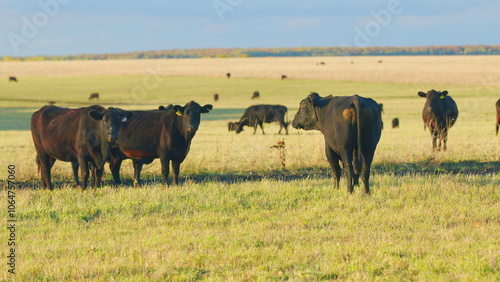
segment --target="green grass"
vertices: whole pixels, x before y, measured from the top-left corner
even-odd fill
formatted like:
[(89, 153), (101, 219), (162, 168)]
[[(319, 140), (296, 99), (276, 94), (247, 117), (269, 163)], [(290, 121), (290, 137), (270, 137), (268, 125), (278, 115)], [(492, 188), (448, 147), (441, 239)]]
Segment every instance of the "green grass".
[[(491, 87), (365, 83), (303, 80), (241, 79), (177, 77), (162, 77), (160, 85), (138, 100), (130, 96), (135, 87), (143, 85), (142, 77), (107, 77), (24, 78), (23, 83), (2, 85), (0, 118), (0, 180), (6, 180), (8, 164), (16, 165), (16, 178), (20, 188), (16, 194), (18, 256), (16, 277), (7, 274), (7, 265), (0, 274), (0, 280), (95, 280), (99, 281), (176, 280), (405, 280), (472, 280), (491, 281), (500, 280), (500, 149), (498, 137), (494, 135), (494, 103), (500, 93), (500, 89)], [(123, 163), (122, 172), (126, 185), (112, 189), (109, 169), (105, 175), (106, 187), (82, 191), (72, 186), (71, 165), (57, 161), (53, 169), (54, 191), (39, 190), (39, 180), (29, 126), (29, 116), (48, 99), (56, 100), (58, 105), (73, 107), (86, 105), (90, 92), (102, 93), (101, 103), (132, 109), (151, 109), (170, 103), (183, 104), (190, 100), (214, 104), (214, 110), (204, 116), (187, 158), (181, 167), (181, 186), (168, 188), (160, 183), (159, 162), (144, 166), (142, 188), (131, 186), (132, 168), (129, 159)], [(375, 157), (371, 179), (372, 194), (366, 197), (357, 186), (353, 195), (347, 193), (344, 177), (340, 189), (334, 189), (324, 151), (324, 142), (322, 133), (290, 130), (290, 135), (277, 135), (278, 125), (265, 123), (266, 136), (249, 128), (238, 135), (227, 132), (227, 121), (237, 119), (248, 105), (259, 103), (284, 104), (290, 108), (289, 121), (299, 103), (311, 91), (326, 94), (350, 95), (356, 93), (384, 103), (383, 119), (385, 126)], [(421, 113), (424, 102), (415, 93), (433, 88), (447, 89), (458, 104), (460, 114), (457, 123), (450, 131), (448, 151), (432, 153), (430, 133), (422, 128)], [(286, 171), (281, 170), (278, 150), (270, 148), (283, 138), (286, 144)], [(398, 116), (402, 126), (398, 129), (390, 129), (390, 120)], [(261, 100), (250, 100), (251, 92), (260, 90)], [(5, 230), (0, 233), (0, 241), (6, 242), (8, 234)], [(221, 94), (220, 102), (211, 101), (214, 92)], [(36, 102), (4, 99), (41, 100)]]

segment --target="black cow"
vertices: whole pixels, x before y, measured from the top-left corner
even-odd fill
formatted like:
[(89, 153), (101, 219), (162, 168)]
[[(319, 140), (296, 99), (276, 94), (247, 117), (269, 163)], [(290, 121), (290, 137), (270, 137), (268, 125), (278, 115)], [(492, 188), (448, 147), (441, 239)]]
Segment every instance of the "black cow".
[(92, 93), (91, 95), (90, 93), (89, 100), (89, 101), (93, 99), (97, 99), (98, 101), (99, 97), (99, 93)]
[(226, 75), (228, 79), (231, 77), (231, 73), (228, 72)]
[(133, 113), (116, 108), (104, 108), (98, 105), (76, 109), (69, 109), (50, 105), (42, 107), (31, 116), (31, 131), (37, 155), (36, 159), (41, 176), (41, 183), (43, 188), (54, 189), (51, 180), (51, 169), (56, 160), (71, 162), (73, 166), (73, 171), (76, 185), (78, 185), (78, 167), (81, 166), (82, 188), (86, 189), (89, 176), (89, 162), (95, 169), (93, 186), (98, 185), (103, 171), (103, 167), (108, 157), (112, 144), (117, 140), (120, 123), (132, 117)]
[(287, 107), (280, 105), (267, 105), (263, 104), (261, 105), (257, 105), (251, 106), (245, 110), (243, 115), (238, 122), (234, 123), (229, 123), (228, 127), (231, 132), (233, 127), (237, 134), (244, 130), (243, 129), (244, 126), (254, 126), (254, 135), (259, 125), (264, 135), (263, 122), (268, 123), (275, 122), (279, 123), (280, 127), (278, 134), (281, 134), (282, 129), (285, 128), (286, 134), (288, 134), (288, 124), (285, 120), (285, 116), (287, 112)]
[(497, 136), (499, 131), (500, 125), (500, 98), (496, 103), (496, 134)]
[(424, 129), (428, 127), (431, 133), (433, 150), (441, 150), (441, 143), (443, 143), (443, 150), (446, 151), (447, 147), (447, 139), (448, 131), (455, 123), (458, 117), (459, 112), (455, 101), (448, 95), (448, 91), (442, 91), (430, 90), (426, 93), (419, 91), (417, 95), (427, 99), (423, 109), (422, 114), (424, 125)]
[(282, 75), (281, 78), (281, 80), (287, 79), (287, 76), (286, 75)]
[(10, 76), (9, 78), (9, 82), (18, 82), (17, 78), (13, 76)]
[(318, 130), (324, 134), (326, 156), (332, 168), (336, 187), (339, 186), (341, 171), (339, 162), (343, 163), (347, 179), (349, 193), (353, 193), (353, 185), (359, 185), (359, 176), (361, 175), (366, 193), (370, 193), (369, 184), (370, 169), (374, 154), (381, 135), (381, 116), (376, 102), (369, 98), (364, 98), (357, 95), (352, 96), (336, 97), (331, 96), (321, 97), (316, 93), (311, 93), (308, 97), (301, 101), (299, 109), (292, 123), (293, 128), (309, 130)]
[(253, 92), (253, 94), (251, 98), (252, 100), (256, 98), (259, 98), (260, 97), (260, 93), (258, 91), (254, 91), (256, 92)]
[(163, 182), (167, 183), (170, 161), (172, 162), (173, 180), (173, 184), (177, 186), (180, 165), (186, 157), (189, 151), (191, 142), (199, 127), (201, 114), (209, 112), (213, 106), (209, 104), (202, 107), (194, 101), (190, 101), (184, 107), (177, 105), (164, 109), (152, 111), (134, 111), (134, 118), (122, 126), (120, 130), (118, 140), (112, 150), (110, 160), (110, 167), (116, 184), (121, 184), (119, 172), (121, 164), (124, 159), (132, 158), (134, 167), (134, 183), (140, 184), (140, 175), (143, 164), (150, 164), (155, 158), (160, 158), (162, 170)]
[(392, 121), (392, 126), (393, 130), (395, 128), (399, 128), (399, 120), (398, 118), (394, 118)]

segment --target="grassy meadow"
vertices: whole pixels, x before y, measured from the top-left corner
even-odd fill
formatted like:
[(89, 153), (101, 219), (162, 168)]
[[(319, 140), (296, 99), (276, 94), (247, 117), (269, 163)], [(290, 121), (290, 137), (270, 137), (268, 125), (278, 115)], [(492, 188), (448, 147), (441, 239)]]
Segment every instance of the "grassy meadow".
[[(500, 96), (500, 81), (496, 80), (500, 56), (471, 57), (404, 57), (208, 59), (74, 62), (0, 62), (2, 76), (17, 75), (19, 83), (0, 80), (0, 175), (3, 203), (7, 202), (7, 167), (15, 164), (18, 187), (16, 194), (16, 275), (9, 274), (5, 254), (0, 280), (93, 280), (97, 281), (178, 280), (424, 280), (500, 281), (500, 139), (494, 132), (495, 102)], [(79, 107), (96, 103), (128, 109), (153, 109), (166, 104), (184, 104), (191, 100), (214, 105), (214, 110), (204, 116), (187, 158), (181, 166), (181, 186), (173, 187), (161, 184), (159, 160), (145, 166), (142, 175), (145, 182), (141, 187), (131, 186), (132, 166), (129, 159), (122, 166), (123, 187), (114, 187), (110, 173), (106, 171), (104, 187), (83, 191), (72, 186), (71, 165), (57, 161), (53, 169), (54, 191), (40, 190), (34, 150), (29, 129), (29, 118), (34, 111), (52, 100), (62, 107)], [(238, 135), (227, 132), (227, 122), (238, 119), (246, 107), (259, 103), (282, 104), (289, 108), (288, 119), (292, 120), (300, 101), (313, 90), (323, 96), (360, 94), (384, 104), (383, 120), (385, 125), (373, 164), (371, 179), (372, 195), (366, 196), (358, 186), (351, 196), (342, 177), (340, 189), (334, 189), (324, 151), (324, 141), (321, 133), (289, 129), (290, 135), (277, 135), (278, 125), (264, 124), (265, 136), (249, 127)], [(430, 133), (424, 130), (420, 114), (425, 100), (417, 96), (417, 91), (448, 90), (458, 105), (460, 113), (456, 125), (449, 131), (448, 152), (432, 152)], [(284, 139), (286, 148), (286, 170), (282, 170), (279, 151), (270, 147)], [(0, 233), (2, 254), (8, 252), (8, 230)], [(393, 117), (400, 118), (400, 129), (390, 129)], [(100, 92), (100, 101), (88, 101), (89, 93)], [(261, 93), (259, 101), (249, 99), (255, 90)], [(213, 93), (220, 94), (220, 101), (213, 102)], [(224, 76), (229, 70), (233, 74), (230, 80)], [(280, 80), (281, 74), (286, 74), (288, 79)]]

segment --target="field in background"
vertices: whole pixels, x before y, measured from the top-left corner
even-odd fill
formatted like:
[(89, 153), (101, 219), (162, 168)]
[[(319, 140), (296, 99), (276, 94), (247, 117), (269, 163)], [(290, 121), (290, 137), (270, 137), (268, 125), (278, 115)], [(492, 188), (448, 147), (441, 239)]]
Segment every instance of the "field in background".
[[(343, 58), (283, 58), (158, 60), (78, 62), (0, 62), (0, 75), (18, 75), (19, 83), (0, 82), (0, 155), (0, 168), (15, 163), (17, 180), (24, 188), (17, 193), (19, 255), (17, 279), (73, 280), (78, 279), (221, 280), (274, 280), (278, 279), (319, 280), (343, 279), (348, 280), (500, 280), (500, 153), (499, 138), (494, 135), (494, 103), (500, 96), (499, 69), (497, 56), (479, 57), (367, 57)], [(122, 167), (125, 187), (107, 187), (83, 192), (71, 186), (71, 169), (68, 163), (56, 162), (52, 173), (58, 189), (54, 192), (38, 190), (39, 178), (34, 160), (35, 155), (30, 133), (27, 129), (31, 113), (51, 100), (62, 106), (77, 107), (89, 104), (88, 95), (93, 92), (101, 93), (101, 104), (129, 109), (152, 109), (169, 103), (183, 104), (190, 100), (214, 104), (214, 110), (204, 116), (186, 161), (181, 166), (181, 187), (166, 187), (160, 183), (159, 162), (144, 166), (145, 185), (141, 188), (131, 186), (132, 168), (128, 159)], [(353, 195), (347, 195), (345, 179), (341, 179), (341, 190), (334, 189), (325, 156), (323, 136), (318, 132), (298, 131), (290, 127), (290, 135), (277, 135), (278, 125), (265, 123), (266, 136), (247, 127), (240, 135), (227, 132), (227, 122), (238, 118), (247, 106), (257, 103), (283, 104), (289, 108), (288, 120), (292, 120), (299, 103), (311, 90), (324, 95), (360, 95), (373, 98), (384, 105), (383, 119), (385, 126), (375, 157), (371, 181), (373, 194), (367, 198), (357, 186)], [(448, 91), (458, 104), (460, 114), (457, 123), (450, 131), (449, 152), (431, 153), (430, 132), (424, 131), (421, 115), (424, 100), (416, 94), (433, 88)], [(286, 141), (286, 170), (282, 172), (278, 150), (270, 148), (280, 140)], [(401, 120), (400, 129), (390, 129), (390, 120), (396, 116)], [(260, 100), (250, 100), (253, 91), (261, 91)], [(0, 272), (0, 280), (11, 279), (6, 270)], [(8, 233), (0, 231), (0, 241), (6, 242)], [(222, 98), (216, 102), (211, 98), (215, 92)], [(107, 169), (106, 184), (113, 184)], [(234, 75), (230, 80), (224, 76), (228, 70)], [(4, 168), (0, 173), (1, 181), (7, 176)], [(280, 80), (281, 74), (289, 75), (287, 80)]]

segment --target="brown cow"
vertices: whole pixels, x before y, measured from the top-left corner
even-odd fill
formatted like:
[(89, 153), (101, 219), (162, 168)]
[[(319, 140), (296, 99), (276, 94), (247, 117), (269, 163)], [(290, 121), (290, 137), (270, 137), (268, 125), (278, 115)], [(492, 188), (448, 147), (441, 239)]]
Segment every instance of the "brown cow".
[(99, 97), (99, 93), (93, 93), (91, 94), (90, 95), (90, 96), (88, 100), (89, 100), (89, 101), (93, 99), (97, 99), (98, 101)]
[(422, 92), (418, 92), (418, 96), (426, 98), (426, 102), (423, 109), (422, 114), (424, 125), (424, 130), (427, 126), (429, 128), (432, 136), (432, 142), (433, 150), (441, 150), (441, 143), (443, 143), (443, 150), (446, 151), (447, 147), (447, 142), (448, 130), (453, 126), (457, 119), (459, 112), (455, 101), (448, 95), (448, 91), (445, 90), (441, 92), (433, 89), (428, 91), (427, 93)]
[(399, 128), (399, 120), (398, 118), (394, 118), (392, 121), (392, 126), (393, 130), (395, 128)]
[(120, 124), (133, 116), (133, 113), (116, 108), (104, 108), (98, 105), (77, 109), (62, 108), (50, 105), (42, 107), (31, 116), (31, 131), (37, 155), (36, 160), (41, 176), (41, 186), (53, 190), (51, 179), (51, 169), (56, 160), (71, 162), (73, 166), (73, 171), (76, 185), (78, 185), (78, 168), (81, 167), (82, 189), (86, 188), (88, 183), (90, 164), (96, 169), (92, 186), (98, 185), (103, 171), (103, 167), (109, 156), (110, 148), (117, 139)]
[(251, 98), (252, 100), (256, 98), (259, 98), (260, 97), (260, 93), (258, 91), (254, 91), (252, 97)]
[(173, 185), (177, 185), (180, 166), (186, 157), (190, 149), (191, 142), (199, 127), (201, 114), (207, 113), (214, 107), (209, 104), (201, 106), (194, 101), (191, 101), (184, 106), (174, 105), (152, 111), (133, 111), (134, 117), (129, 123), (122, 125), (119, 134), (118, 139), (111, 152), (110, 167), (115, 183), (120, 184), (121, 182), (119, 172), (121, 164), (124, 159), (132, 158), (134, 167), (134, 180), (135, 184), (140, 184), (140, 175), (143, 164), (150, 164), (155, 158), (160, 158), (163, 181), (166, 184), (169, 173), (170, 161), (172, 165), (173, 176), (172, 179)]
[(218, 101), (219, 99), (219, 94), (215, 93), (213, 96), (214, 101)]
[(498, 135), (500, 124), (500, 98), (496, 103), (496, 113), (497, 111), (496, 118), (496, 135)]

